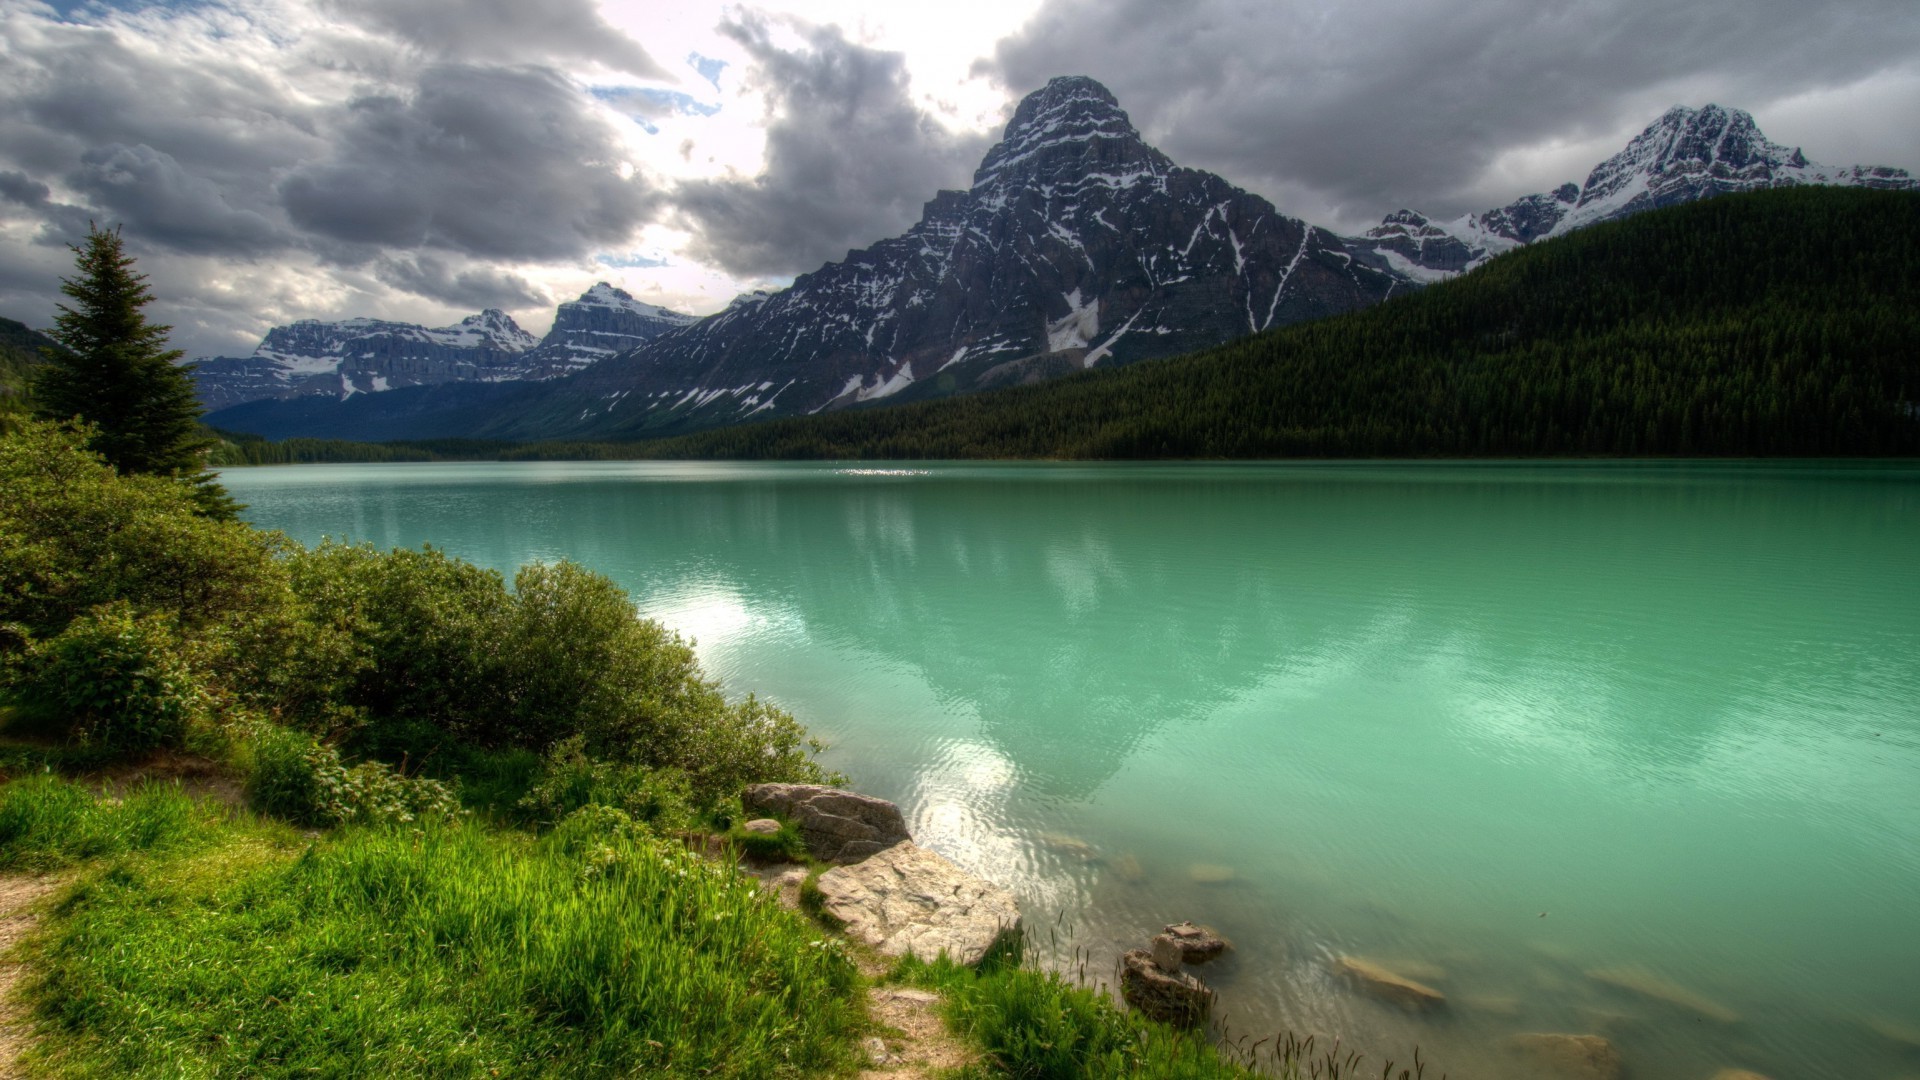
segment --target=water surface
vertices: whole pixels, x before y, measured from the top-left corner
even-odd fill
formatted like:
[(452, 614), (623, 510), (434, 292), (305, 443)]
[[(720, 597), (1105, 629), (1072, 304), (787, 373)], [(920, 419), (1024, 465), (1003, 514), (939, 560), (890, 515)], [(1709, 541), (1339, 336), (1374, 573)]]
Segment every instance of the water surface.
[[(616, 578), (652, 614), (697, 639), (701, 660), (735, 692), (772, 697), (833, 745), (826, 760), (864, 790), (900, 801), (920, 841), (1015, 889), (1051, 956), (1088, 955), (1093, 976), (1164, 922), (1188, 918), (1218, 926), (1238, 949), (1210, 972), (1233, 1033), (1314, 1032), (1402, 1060), (1413, 1046), (1453, 1077), (1530, 1077), (1499, 1045), (1516, 1031), (1598, 1032), (1618, 1044), (1635, 1078), (1704, 1078), (1727, 1066), (1783, 1077), (1920, 1075), (1920, 1011), (1920, 468), (1877, 464), (828, 465), (568, 463), (314, 466), (229, 471), (223, 478), (255, 522), (312, 543), (323, 535), (438, 548), (506, 571), (527, 560), (571, 558)], [(1353, 993), (1326, 973), (1338, 953), (1372, 957), (1446, 991), (1448, 1010), (1412, 1017)]]

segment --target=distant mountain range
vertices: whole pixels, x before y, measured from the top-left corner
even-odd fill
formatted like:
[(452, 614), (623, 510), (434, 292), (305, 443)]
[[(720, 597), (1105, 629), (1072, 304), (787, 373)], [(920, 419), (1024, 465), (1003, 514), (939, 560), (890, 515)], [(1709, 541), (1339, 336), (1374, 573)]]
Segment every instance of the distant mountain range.
[(250, 357), (196, 360), (195, 378), (202, 401), (211, 412), (262, 399), (341, 398), (408, 387), (456, 382), (492, 383), (543, 380), (568, 375), (698, 320), (691, 316), (640, 302), (622, 290), (601, 282), (573, 301), (559, 305), (551, 331), (537, 342), (500, 309), (489, 309), (443, 329), (361, 317), (337, 322), (304, 320), (271, 329)]
[(1676, 106), (1632, 140), (1624, 150), (1593, 167), (1584, 185), (1567, 183), (1551, 192), (1527, 195), (1503, 207), (1438, 223), (1411, 209), (1386, 215), (1381, 225), (1347, 242), (1381, 255), (1395, 272), (1425, 283), (1472, 269), (1503, 251), (1604, 221), (1723, 194), (1781, 187), (1816, 185), (1912, 190), (1919, 183), (1904, 170), (1884, 167), (1818, 165), (1808, 161), (1800, 150), (1768, 141), (1748, 112), (1710, 104), (1699, 110)]
[[(1472, 269), (1498, 253), (1591, 224), (1733, 191), (1813, 184), (1913, 189), (1917, 182), (1901, 169), (1820, 166), (1764, 138), (1747, 113), (1715, 106), (1673, 109), (1589, 174), (1586, 182), (1443, 223), (1403, 209), (1360, 237), (1345, 238), (1291, 217), (1213, 174), (1178, 166), (1142, 140), (1111, 94), (1092, 79), (1065, 76), (1024, 99), (966, 191), (940, 191), (911, 230), (797, 278), (788, 290), (747, 295), (705, 320), (644, 305), (604, 283), (558, 310), (553, 331), (537, 343), (496, 310), (441, 330), (367, 320), (277, 327), (249, 359), (204, 361), (198, 374), (212, 424), (267, 434), (370, 438), (476, 436), (510, 439), (627, 439), (710, 428), (746, 420), (937, 397), (1044, 380), (1075, 371), (1185, 353), (1263, 330), (1366, 307), (1395, 294)], [(420, 388), (472, 382), (503, 384), (484, 392)]]

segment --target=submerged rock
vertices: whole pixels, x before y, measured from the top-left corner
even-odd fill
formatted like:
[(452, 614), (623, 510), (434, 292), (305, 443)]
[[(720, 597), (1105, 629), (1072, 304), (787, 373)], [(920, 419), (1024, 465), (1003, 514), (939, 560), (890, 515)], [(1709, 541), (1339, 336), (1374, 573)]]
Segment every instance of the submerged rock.
[(887, 800), (820, 785), (790, 784), (760, 784), (747, 787), (741, 797), (747, 812), (781, 816), (796, 824), (812, 856), (826, 862), (854, 863), (911, 838), (898, 807)]
[(1178, 971), (1169, 971), (1161, 967), (1147, 951), (1128, 950), (1122, 957), (1121, 988), (1123, 998), (1134, 1008), (1151, 1019), (1186, 1026), (1197, 1026), (1204, 1021), (1214, 999), (1214, 993), (1194, 976)]
[(846, 934), (891, 957), (911, 954), (929, 962), (944, 953), (957, 963), (974, 966), (1002, 939), (1019, 932), (1020, 915), (1010, 892), (969, 872), (936, 853), (904, 840), (854, 865), (836, 867), (817, 878), (825, 912), (845, 925)]
[(1592, 980), (1723, 1023), (1737, 1023), (1740, 1017), (1732, 1010), (1693, 991), (1639, 968), (1624, 967), (1590, 970), (1585, 973)]
[(1232, 867), (1219, 864), (1203, 863), (1192, 863), (1189, 868), (1189, 876), (1192, 881), (1199, 884), (1225, 884), (1234, 881), (1238, 875)]
[(1729, 1068), (1720, 1070), (1714, 1074), (1713, 1080), (1772, 1080), (1768, 1077), (1750, 1070)]
[(1098, 850), (1090, 843), (1077, 837), (1060, 833), (1042, 832), (1036, 838), (1042, 846), (1056, 853), (1083, 862), (1091, 863), (1099, 860)]
[(1618, 1080), (1623, 1069), (1618, 1052), (1608, 1040), (1601, 1036), (1551, 1033), (1529, 1033), (1514, 1036), (1506, 1043), (1509, 1047), (1531, 1059), (1535, 1064), (1567, 1080)]
[(1138, 884), (1145, 879), (1144, 869), (1138, 858), (1129, 852), (1113, 860), (1109, 867), (1119, 880), (1128, 884)]
[(1164, 934), (1180, 945), (1186, 964), (1201, 964), (1216, 958), (1227, 950), (1229, 943), (1214, 930), (1187, 921), (1164, 926)]
[(1445, 995), (1437, 990), (1391, 971), (1380, 965), (1364, 959), (1348, 956), (1340, 956), (1332, 963), (1335, 973), (1349, 979), (1372, 996), (1411, 1010), (1424, 1010), (1436, 1008), (1445, 1004)]

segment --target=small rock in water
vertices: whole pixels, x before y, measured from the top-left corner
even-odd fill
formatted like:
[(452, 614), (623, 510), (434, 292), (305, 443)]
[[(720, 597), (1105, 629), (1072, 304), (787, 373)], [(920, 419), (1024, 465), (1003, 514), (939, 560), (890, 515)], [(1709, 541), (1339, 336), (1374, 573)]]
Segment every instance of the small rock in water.
[(751, 834), (767, 836), (777, 835), (781, 828), (780, 822), (766, 817), (745, 822), (741, 827), (743, 831)]
[(1130, 853), (1119, 856), (1111, 862), (1110, 867), (1116, 877), (1124, 883), (1137, 884), (1145, 879), (1145, 872), (1138, 858)]
[(1866, 1021), (1867, 1027), (1876, 1034), (1890, 1041), (1908, 1048), (1920, 1048), (1920, 1029), (1909, 1027), (1883, 1017), (1873, 1017)]
[(1759, 1073), (1750, 1070), (1729, 1068), (1720, 1070), (1714, 1074), (1713, 1080), (1771, 1080), (1771, 1078)]
[(1518, 999), (1510, 996), (1494, 995), (1479, 995), (1465, 998), (1464, 1003), (1473, 1010), (1503, 1016), (1517, 1016), (1520, 1010)]
[(1510, 1047), (1526, 1055), (1539, 1065), (1568, 1080), (1618, 1080), (1623, 1069), (1618, 1052), (1607, 1039), (1596, 1035), (1530, 1033), (1514, 1036), (1507, 1042)]
[(1151, 939), (1149, 946), (1149, 952), (1155, 964), (1167, 972), (1179, 972), (1184, 962), (1184, 950), (1177, 940), (1166, 934), (1160, 934)]
[(1642, 969), (1630, 967), (1589, 970), (1586, 975), (1595, 981), (1691, 1012), (1722, 1023), (1738, 1023), (1739, 1017), (1734, 1011), (1695, 992)]
[(1188, 921), (1164, 926), (1164, 933), (1179, 944), (1183, 952), (1185, 962), (1189, 964), (1205, 963), (1219, 956), (1229, 947), (1229, 943), (1214, 930)]
[(1339, 956), (1333, 963), (1334, 972), (1355, 982), (1359, 987), (1375, 997), (1411, 1010), (1423, 1010), (1439, 1007), (1445, 1003), (1445, 995), (1433, 988), (1404, 977), (1370, 961), (1350, 956)]
[(1057, 853), (1085, 862), (1093, 862), (1098, 860), (1098, 852), (1091, 844), (1080, 838), (1060, 833), (1042, 832), (1036, 836), (1042, 846)]
[(1232, 867), (1218, 864), (1204, 863), (1192, 863), (1189, 868), (1189, 878), (1197, 884), (1224, 884), (1234, 881), (1237, 875)]
[(1121, 991), (1125, 1000), (1144, 1015), (1155, 1020), (1187, 1026), (1197, 1026), (1203, 1022), (1213, 1002), (1214, 993), (1192, 975), (1181, 972), (1168, 972), (1159, 967), (1146, 951), (1135, 949), (1122, 955)]

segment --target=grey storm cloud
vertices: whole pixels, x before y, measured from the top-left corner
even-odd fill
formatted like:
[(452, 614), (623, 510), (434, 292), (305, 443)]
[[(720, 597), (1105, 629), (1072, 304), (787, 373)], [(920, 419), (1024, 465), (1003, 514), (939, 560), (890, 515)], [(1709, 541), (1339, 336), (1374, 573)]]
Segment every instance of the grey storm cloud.
[(562, 61), (592, 61), (637, 77), (673, 81), (675, 77), (650, 57), (639, 43), (608, 24), (589, 0), (332, 0), (326, 6), (362, 25), (396, 34), (425, 53), (456, 59), (501, 62), (525, 61), (531, 54)]
[(191, 174), (171, 155), (143, 144), (131, 146), (111, 144), (84, 151), (78, 168), (67, 178), (71, 186), (84, 194), (107, 216), (146, 240), (186, 252), (255, 255), (286, 247), (290, 241), (282, 229), (258, 212), (234, 208), (225, 198), (219, 185), (204, 177)]
[[(980, 66), (1018, 95), (1064, 73), (1087, 73), (1110, 87), (1146, 136), (1182, 164), (1206, 168), (1279, 201), (1289, 211), (1371, 218), (1405, 204), (1437, 213), (1479, 209), (1483, 174), (1501, 153), (1558, 140), (1593, 138), (1654, 121), (1667, 105), (1716, 103), (1751, 110), (1810, 91), (1847, 86), (1881, 72), (1915, 69), (1920, 33), (1912, 0), (1475, 0), (1368, 0), (1364, 2), (1200, 0), (1174, 6), (1157, 0), (1048, 0), (1034, 18)], [(1920, 102), (1914, 102), (1909, 129), (1920, 130)]]
[(581, 93), (557, 74), (543, 68), (441, 64), (424, 71), (412, 96), (376, 95), (354, 99), (339, 110), (328, 160), (296, 169), (279, 187), (286, 210), (303, 229), (350, 244), (435, 248), (492, 258), (562, 258), (582, 255), (596, 246), (623, 240), (654, 214), (658, 199), (641, 181), (621, 176), (619, 143), (607, 123), (584, 106)]
[(695, 229), (695, 255), (742, 275), (781, 275), (806, 271), (910, 226), (938, 189), (965, 186), (992, 138), (985, 134), (951, 134), (912, 101), (903, 56), (851, 43), (837, 27), (806, 27), (804, 49), (786, 50), (774, 44), (766, 21), (747, 15), (722, 27), (755, 59), (750, 78), (767, 96), (769, 111), (765, 170), (759, 177), (693, 181), (681, 184), (670, 196), (681, 217)]
[(430, 255), (422, 254), (403, 257), (383, 257), (376, 266), (376, 274), (383, 282), (417, 295), (427, 296), (457, 307), (474, 309), (542, 306), (551, 303), (551, 299), (522, 276), (482, 265), (457, 270), (445, 260)]

